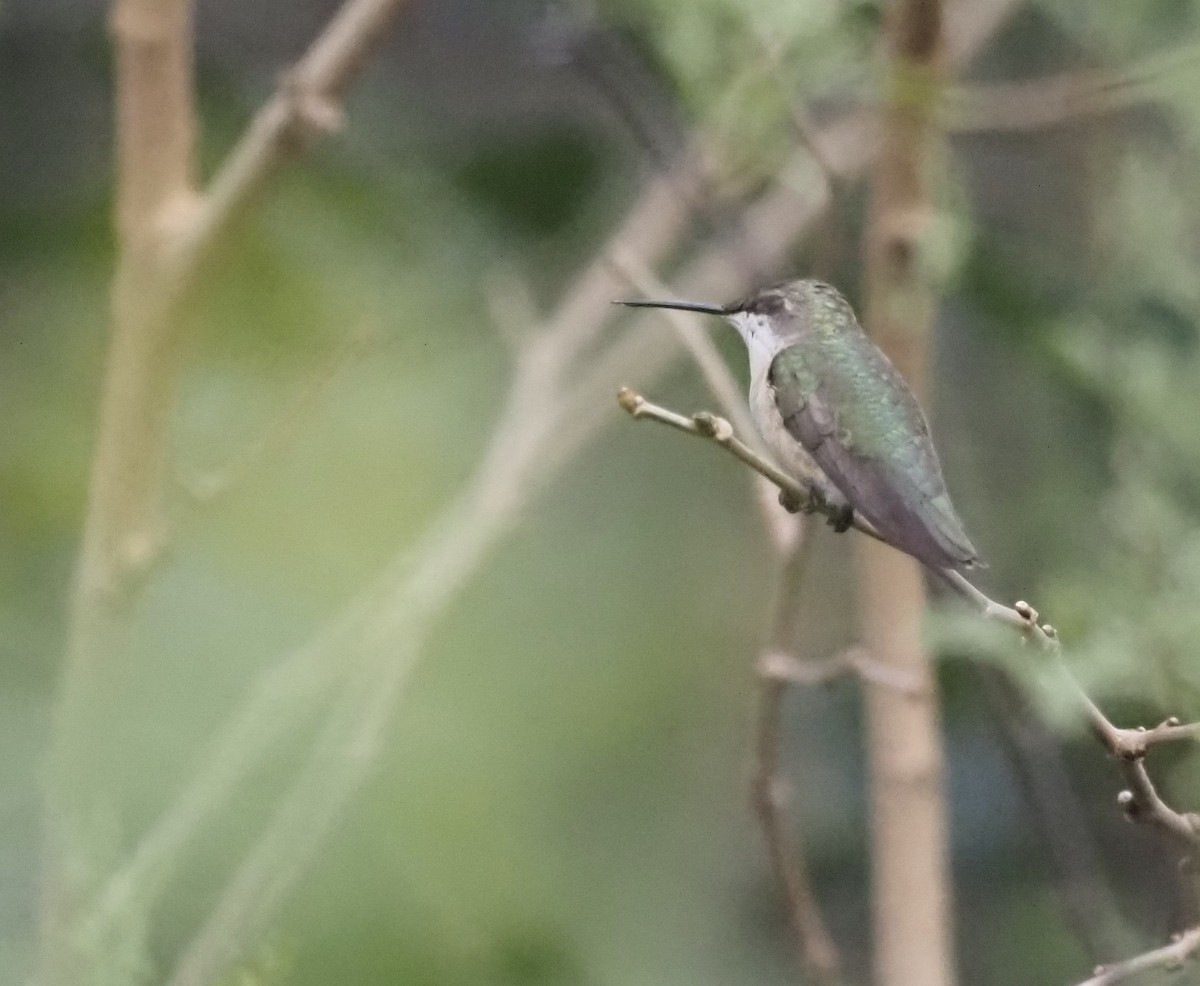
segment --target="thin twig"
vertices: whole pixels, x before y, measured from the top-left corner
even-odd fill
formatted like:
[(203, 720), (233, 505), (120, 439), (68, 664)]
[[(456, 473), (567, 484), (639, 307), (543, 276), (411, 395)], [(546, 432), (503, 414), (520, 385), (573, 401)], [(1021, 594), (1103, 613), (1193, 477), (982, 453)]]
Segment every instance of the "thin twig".
[[(786, 811), (792, 790), (781, 770), (781, 737), (783, 702), (787, 689), (795, 680), (792, 673), (801, 669), (800, 663), (785, 653), (792, 636), (794, 613), (803, 585), (814, 542), (805, 524), (797, 522), (797, 533), (790, 543), (777, 545), (779, 568), (772, 616), (766, 648), (756, 663), (758, 700), (755, 720), (754, 765), (750, 788), (751, 803), (761, 828), (770, 867), (782, 892), (803, 963), (811, 978), (823, 986), (836, 986), (842, 981), (841, 958), (814, 892), (798, 824), (787, 825)], [(822, 669), (826, 662), (811, 662), (814, 670)]]
[(943, 109), (943, 124), (957, 133), (1019, 131), (1043, 129), (1086, 118), (1111, 114), (1141, 103), (1152, 102), (1162, 96), (1162, 79), (1173, 73), (1192, 69), (1200, 60), (1200, 45), (1192, 43), (1154, 55), (1119, 70), (1097, 69), (1064, 72), (1043, 78), (987, 84), (977, 83), (950, 88)]
[(283, 76), (275, 94), (262, 106), (213, 178), (198, 210), (175, 244), (174, 259), (181, 271), (192, 273), (216, 243), (242, 216), (267, 179), (290, 157), (309, 146), (315, 138), (340, 130), (342, 118), (341, 102), (351, 83), (357, 78), (407, 0), (347, 0), (298, 62)]
[(792, 925), (807, 969), (815, 982), (829, 986), (841, 982), (841, 959), (815, 897), (803, 856), (784, 826), (784, 814), (788, 801), (788, 789), (780, 770), (780, 730), (782, 702), (791, 681), (787, 674), (787, 659), (774, 652), (763, 656), (758, 665), (759, 696), (755, 730), (755, 768), (751, 786), (752, 803), (764, 836), (771, 868), (776, 875), (784, 892)]
[[(708, 412), (700, 412), (689, 417), (652, 403), (628, 388), (622, 388), (617, 395), (618, 404), (635, 419), (647, 418), (694, 436), (710, 440), (774, 484), (781, 492), (781, 503), (791, 512), (823, 514), (831, 520), (838, 519), (835, 510), (815, 496), (813, 490), (804, 486), (769, 460), (738, 438), (729, 422)], [(850, 524), (861, 532), (877, 540), (884, 540), (869, 522), (855, 513)]]
[(378, 333), (369, 326), (346, 337), (329, 356), (320, 361), (290, 399), (273, 415), (260, 433), (232, 454), (226, 462), (180, 483), (186, 494), (196, 505), (208, 505), (225, 495), (241, 483), (249, 473), (266, 460), (286, 449), (310, 422), (314, 410), (328, 392), (335, 379), (362, 356), (364, 352), (378, 337)]
[(1149, 824), (1163, 832), (1190, 852), (1195, 852), (1200, 846), (1200, 816), (1193, 812), (1181, 813), (1173, 809), (1163, 801), (1149, 776), (1142, 758), (1120, 761), (1120, 768), (1130, 786), (1118, 794), (1117, 802), (1130, 820)]
[(1111, 885), (1106, 878), (1097, 842), (1085, 823), (1086, 811), (1064, 761), (1062, 742), (1036, 712), (1007, 669), (988, 661), (971, 661), (970, 665), (995, 725), (1028, 808), (1031, 824), (1048, 851), (1051, 880), (1065, 920), (1079, 941), (1090, 964), (1107, 962), (1134, 951), (1138, 943), (1119, 914)]
[(1195, 959), (1200, 951), (1200, 926), (1174, 936), (1171, 944), (1118, 963), (1098, 968), (1092, 977), (1077, 986), (1114, 986), (1150, 970), (1177, 971)]

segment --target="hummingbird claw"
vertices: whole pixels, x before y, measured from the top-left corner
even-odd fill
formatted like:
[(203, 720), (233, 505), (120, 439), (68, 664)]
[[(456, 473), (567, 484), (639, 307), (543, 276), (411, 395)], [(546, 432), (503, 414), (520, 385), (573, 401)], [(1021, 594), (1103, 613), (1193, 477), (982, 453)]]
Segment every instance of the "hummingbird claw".
[(795, 491), (781, 489), (778, 496), (778, 501), (783, 508), (790, 514), (795, 514), (803, 512), (812, 512), (809, 508), (809, 503), (804, 501)]
[(833, 529), (835, 533), (843, 533), (849, 529), (853, 523), (853, 508), (849, 505), (835, 508), (828, 516), (828, 523)]

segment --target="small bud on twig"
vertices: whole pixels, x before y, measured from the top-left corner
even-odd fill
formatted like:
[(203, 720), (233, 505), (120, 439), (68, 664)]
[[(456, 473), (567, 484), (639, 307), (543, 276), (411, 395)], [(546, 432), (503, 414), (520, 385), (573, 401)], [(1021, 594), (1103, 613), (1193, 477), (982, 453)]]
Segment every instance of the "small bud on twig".
[(1015, 603), (1013, 608), (1024, 621), (1032, 625), (1037, 623), (1038, 617), (1037, 611), (1028, 603), (1022, 600), (1020, 600)]
[(632, 415), (636, 416), (643, 401), (641, 397), (628, 387), (623, 387), (618, 391), (617, 400), (620, 407)]

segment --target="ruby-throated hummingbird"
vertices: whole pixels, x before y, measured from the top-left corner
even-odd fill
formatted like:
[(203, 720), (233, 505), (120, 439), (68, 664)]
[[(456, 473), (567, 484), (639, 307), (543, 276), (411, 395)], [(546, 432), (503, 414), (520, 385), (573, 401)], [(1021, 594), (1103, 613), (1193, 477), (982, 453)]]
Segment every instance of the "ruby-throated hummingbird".
[(834, 512), (835, 526), (845, 529), (854, 510), (871, 523), (885, 540), (933, 568), (967, 569), (979, 560), (949, 497), (926, 419), (905, 381), (862, 329), (848, 303), (835, 288), (815, 280), (796, 280), (764, 289), (745, 299), (725, 306), (676, 301), (623, 301), (628, 306), (682, 309), (721, 316), (733, 325), (747, 346), (750, 366), (750, 407), (757, 429), (780, 465)]

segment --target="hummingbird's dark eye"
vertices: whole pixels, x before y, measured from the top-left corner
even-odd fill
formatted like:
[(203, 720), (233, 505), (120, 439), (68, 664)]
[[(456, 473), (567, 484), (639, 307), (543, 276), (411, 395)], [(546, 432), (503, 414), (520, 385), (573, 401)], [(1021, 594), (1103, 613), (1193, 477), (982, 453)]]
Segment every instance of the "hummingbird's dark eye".
[(774, 292), (756, 297), (747, 308), (749, 312), (765, 316), (776, 316), (782, 314), (784, 309), (784, 302), (782, 297)]

